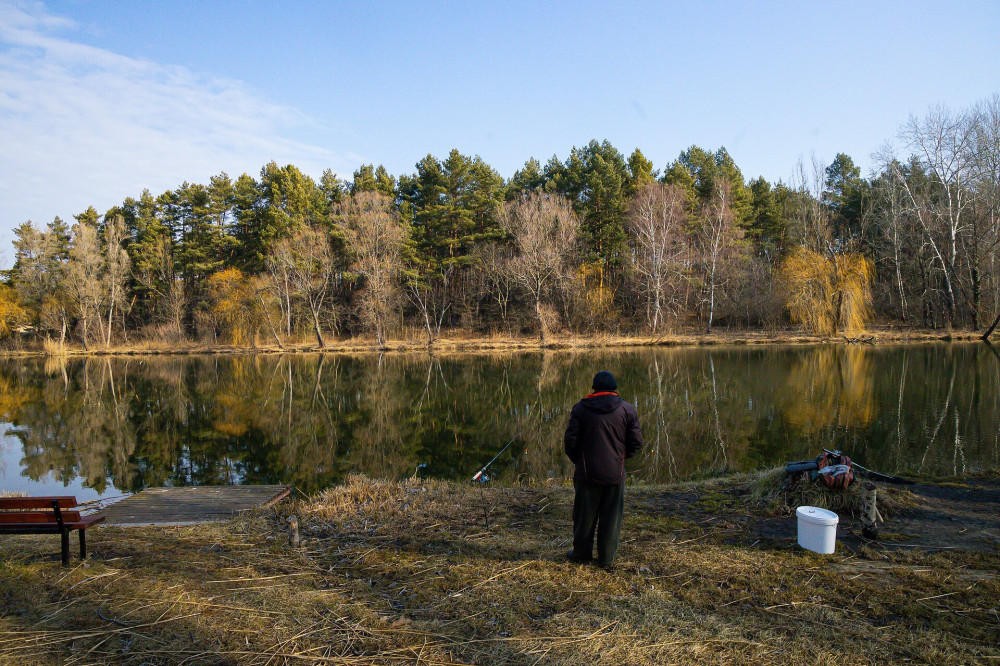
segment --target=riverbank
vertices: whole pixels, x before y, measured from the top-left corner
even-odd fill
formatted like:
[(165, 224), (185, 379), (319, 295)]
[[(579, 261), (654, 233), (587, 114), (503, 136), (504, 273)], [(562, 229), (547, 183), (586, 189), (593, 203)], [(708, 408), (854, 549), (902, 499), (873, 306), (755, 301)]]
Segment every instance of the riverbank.
[[(724, 480), (629, 488), (620, 561), (613, 572), (566, 562), (573, 489), (562, 483), (538, 486), (482, 487), (433, 481), (379, 482), (356, 476), (340, 487), (222, 524), (176, 528), (97, 528), (91, 536), (91, 560), (70, 570), (58, 566), (58, 542), (49, 535), (0, 540), (0, 660), (10, 664), (105, 663), (306, 664), (600, 664), (727, 663), (838, 664), (918, 662), (955, 664), (1000, 658), (1000, 620), (997, 615), (1000, 526), (990, 510), (1000, 496), (1000, 482), (991, 477), (885, 491), (888, 523), (880, 543), (863, 542), (852, 519), (844, 518), (837, 555), (817, 556), (794, 546), (794, 521), (754, 494), (755, 479), (744, 476)], [(286, 517), (298, 515), (304, 541), (299, 549), (287, 545)]]
[(981, 339), (982, 332), (955, 330), (874, 328), (865, 332), (834, 336), (815, 336), (792, 330), (772, 332), (737, 330), (720, 330), (710, 334), (692, 331), (665, 334), (656, 336), (597, 334), (590, 336), (552, 335), (543, 343), (535, 336), (477, 336), (455, 333), (444, 336), (429, 347), (425, 338), (416, 333), (404, 338), (389, 340), (381, 348), (371, 338), (331, 339), (321, 349), (314, 339), (306, 338), (277, 345), (264, 341), (255, 345), (208, 344), (191, 341), (168, 342), (146, 341), (85, 349), (81, 345), (70, 343), (61, 348), (52, 343), (44, 347), (0, 351), (0, 357), (51, 356), (97, 356), (312, 353), (319, 351), (333, 353), (425, 353), (429, 350), (436, 354), (488, 352), (508, 352), (569, 349), (591, 349), (664, 346), (845, 344), (913, 343), (950, 341), (975, 341)]

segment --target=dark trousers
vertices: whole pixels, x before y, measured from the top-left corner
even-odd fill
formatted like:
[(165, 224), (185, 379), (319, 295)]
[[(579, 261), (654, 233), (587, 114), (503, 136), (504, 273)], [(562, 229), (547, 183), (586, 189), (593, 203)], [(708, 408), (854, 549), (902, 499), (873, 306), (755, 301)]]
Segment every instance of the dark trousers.
[(610, 485), (593, 485), (575, 480), (575, 499), (573, 513), (573, 554), (580, 559), (589, 559), (593, 557), (593, 548), (596, 531), (597, 542), (598, 563), (603, 566), (609, 565), (614, 561), (619, 545), (624, 508), (624, 484)]

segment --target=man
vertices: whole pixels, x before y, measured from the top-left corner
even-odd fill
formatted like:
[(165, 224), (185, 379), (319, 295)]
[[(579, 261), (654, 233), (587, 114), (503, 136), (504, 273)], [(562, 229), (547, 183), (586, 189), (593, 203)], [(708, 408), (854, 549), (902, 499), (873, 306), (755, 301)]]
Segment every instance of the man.
[(610, 372), (602, 371), (596, 374), (592, 383), (593, 392), (573, 406), (564, 440), (566, 453), (575, 465), (574, 484), (576, 490), (573, 514), (573, 550), (566, 555), (571, 561), (588, 562), (592, 560), (595, 531), (597, 538), (597, 563), (604, 568), (610, 568), (618, 550), (624, 506), (625, 459), (636, 455), (644, 444), (635, 408), (617, 394), (617, 381)]

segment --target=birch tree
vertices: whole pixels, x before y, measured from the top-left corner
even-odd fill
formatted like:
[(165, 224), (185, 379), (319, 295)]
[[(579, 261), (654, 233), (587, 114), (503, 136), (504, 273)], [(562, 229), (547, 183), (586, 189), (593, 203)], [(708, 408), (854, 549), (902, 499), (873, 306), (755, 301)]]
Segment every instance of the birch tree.
[(905, 193), (912, 213), (916, 218), (940, 268), (945, 293), (949, 324), (954, 326), (957, 313), (956, 280), (956, 268), (960, 259), (960, 237), (967, 223), (966, 213), (971, 203), (971, 193), (968, 187), (972, 162), (970, 149), (973, 139), (973, 126), (967, 114), (954, 114), (942, 107), (935, 108), (922, 120), (912, 117), (899, 135), (915, 155), (927, 178), (916, 181), (903, 171), (898, 160), (890, 160), (888, 166)]
[(682, 257), (686, 249), (683, 240), (683, 225), (686, 219), (685, 206), (685, 193), (679, 186), (662, 183), (649, 183), (640, 188), (630, 203), (627, 225), (633, 243), (632, 266), (641, 279), (646, 302), (647, 321), (653, 331), (658, 331), (664, 320), (663, 310), (668, 306), (668, 294), (683, 271)]
[(707, 332), (710, 333), (714, 322), (718, 295), (732, 276), (732, 272), (744, 246), (744, 229), (736, 224), (735, 216), (732, 209), (731, 186), (727, 179), (720, 179), (715, 185), (709, 205), (703, 209), (702, 219), (696, 235), (701, 262), (707, 312)]

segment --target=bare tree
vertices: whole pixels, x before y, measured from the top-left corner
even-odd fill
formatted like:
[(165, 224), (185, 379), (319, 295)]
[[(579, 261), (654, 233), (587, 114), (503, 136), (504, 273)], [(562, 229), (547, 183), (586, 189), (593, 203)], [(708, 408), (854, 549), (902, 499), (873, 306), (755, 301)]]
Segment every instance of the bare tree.
[(288, 243), (277, 243), (266, 258), (265, 263), (268, 273), (270, 291), (274, 294), (278, 301), (286, 336), (290, 337), (292, 332), (292, 293), (294, 289), (292, 282), (291, 269), (295, 262), (295, 258), (292, 254), (292, 245)]
[(87, 349), (90, 325), (94, 320), (101, 321), (101, 313), (106, 297), (106, 291), (102, 283), (104, 276), (104, 262), (98, 242), (96, 229), (89, 224), (79, 223), (72, 228), (74, 236), (67, 267), (65, 283), (69, 299), (80, 322), (82, 343)]
[(478, 250), (477, 255), (478, 264), (482, 267), (488, 291), (495, 302), (500, 312), (502, 322), (510, 334), (509, 309), (510, 300), (515, 283), (514, 277), (511, 272), (511, 249), (505, 244), (492, 242)]
[(500, 221), (503, 228), (512, 237), (517, 253), (510, 263), (512, 274), (516, 280), (529, 294), (534, 301), (536, 316), (538, 320), (540, 341), (544, 343), (547, 325), (542, 306), (548, 292), (559, 276), (567, 272), (576, 247), (579, 222), (569, 202), (564, 197), (538, 192), (532, 192), (523, 198), (504, 207), (500, 212)]
[(682, 256), (685, 250), (682, 225), (685, 219), (685, 198), (683, 190), (679, 186), (660, 183), (649, 183), (641, 188), (631, 200), (627, 225), (634, 243), (633, 266), (641, 278), (646, 299), (647, 319), (652, 330), (657, 332), (663, 320), (663, 309), (667, 306), (668, 291), (672, 290), (673, 284), (683, 271)]
[(411, 301), (418, 309), (423, 319), (428, 338), (427, 344), (430, 348), (440, 336), (440, 332), (446, 316), (451, 307), (452, 301), (449, 293), (452, 279), (455, 269), (455, 263), (438, 263), (432, 266), (420, 265), (412, 267), (405, 272), (406, 291)]
[(106, 338), (106, 345), (110, 347), (114, 312), (116, 307), (124, 308), (126, 296), (126, 283), (130, 270), (130, 261), (127, 253), (121, 244), (127, 234), (122, 216), (115, 216), (110, 221), (106, 221), (104, 236), (104, 274), (103, 284), (107, 292), (105, 303), (108, 307)]
[(320, 319), (329, 295), (331, 283), (336, 271), (335, 258), (329, 234), (322, 230), (310, 227), (304, 227), (291, 236), (277, 243), (272, 261), (284, 262), (290, 282), (297, 296), (305, 302), (310, 312), (318, 345), (321, 349), (325, 346)]
[(260, 307), (259, 311), (264, 318), (266, 326), (274, 339), (279, 349), (285, 350), (278, 329), (275, 325), (271, 315), (275, 303), (277, 303), (279, 314), (282, 312), (282, 302), (280, 298), (277, 298), (272, 289), (267, 276), (257, 276), (253, 282), (253, 289)]
[(894, 286), (898, 296), (901, 320), (905, 323), (908, 317), (906, 290), (903, 270), (905, 245), (910, 230), (904, 191), (895, 178), (878, 178), (874, 187), (881, 219), (881, 231), (890, 253), (895, 284)]
[[(973, 248), (975, 254), (974, 269), (978, 272), (973, 278), (973, 287), (977, 316), (980, 303), (980, 285), (982, 281), (987, 294), (985, 308), (988, 322), (992, 319), (992, 324), (983, 338), (987, 338), (1000, 323), (1000, 94), (996, 94), (974, 107), (972, 112), (974, 122), (973, 145), (973, 165), (974, 185), (977, 195), (976, 209), (977, 233)], [(985, 271), (985, 276), (980, 280), (979, 273)]]
[(900, 136), (915, 153), (920, 167), (926, 171), (926, 178), (914, 179), (895, 158), (887, 163), (905, 193), (912, 213), (917, 219), (936, 260), (940, 267), (945, 290), (949, 324), (954, 324), (957, 311), (956, 286), (956, 268), (960, 259), (960, 237), (967, 223), (965, 214), (971, 203), (971, 191), (967, 188), (972, 164), (970, 148), (974, 137), (973, 126), (967, 114), (954, 114), (942, 107), (935, 108), (921, 121), (912, 116)]
[(811, 160), (811, 169), (808, 175), (801, 159), (797, 162), (794, 180), (794, 190), (799, 196), (800, 205), (793, 208), (796, 225), (802, 228), (804, 244), (813, 251), (822, 254), (830, 250), (832, 239), (831, 223), (829, 210), (822, 201), (825, 167), (814, 155)]
[(365, 281), (360, 304), (361, 321), (374, 330), (378, 347), (385, 347), (387, 327), (398, 295), (397, 278), (400, 272), (402, 252), (406, 231), (389, 197), (375, 192), (358, 192), (334, 209), (334, 219), (343, 232), (352, 261), (352, 267)]

